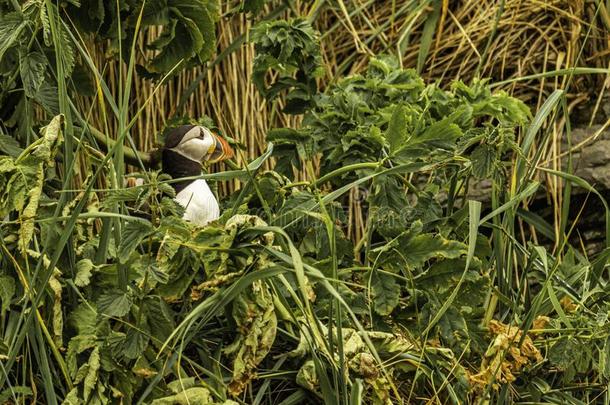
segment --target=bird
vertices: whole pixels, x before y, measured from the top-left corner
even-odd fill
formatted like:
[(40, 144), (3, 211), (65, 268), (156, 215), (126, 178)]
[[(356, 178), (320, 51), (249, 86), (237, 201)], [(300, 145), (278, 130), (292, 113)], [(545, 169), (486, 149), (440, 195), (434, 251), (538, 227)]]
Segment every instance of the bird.
[[(204, 126), (196, 125), (182, 125), (170, 131), (167, 136), (161, 151), (162, 172), (168, 174), (174, 179), (193, 177), (202, 174), (202, 164), (207, 163), (215, 163), (234, 157), (234, 152), (227, 141)], [(204, 226), (220, 217), (220, 208), (215, 196), (204, 179), (185, 179), (172, 183), (176, 193), (174, 200), (185, 209), (183, 219), (197, 226)]]

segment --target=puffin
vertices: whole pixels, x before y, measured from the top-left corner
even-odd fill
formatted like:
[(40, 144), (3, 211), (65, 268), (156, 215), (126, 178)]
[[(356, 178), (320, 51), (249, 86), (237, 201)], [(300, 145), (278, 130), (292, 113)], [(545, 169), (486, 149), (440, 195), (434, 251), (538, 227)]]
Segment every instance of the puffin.
[[(227, 141), (204, 126), (196, 125), (184, 125), (171, 130), (168, 134), (161, 152), (162, 171), (168, 174), (174, 179), (179, 179), (198, 176), (202, 173), (202, 164), (207, 163), (215, 163), (234, 157), (234, 152)], [(175, 201), (186, 209), (182, 218), (198, 226), (203, 226), (219, 218), (220, 214), (219, 204), (207, 183), (204, 179), (186, 179), (171, 183), (176, 192)]]

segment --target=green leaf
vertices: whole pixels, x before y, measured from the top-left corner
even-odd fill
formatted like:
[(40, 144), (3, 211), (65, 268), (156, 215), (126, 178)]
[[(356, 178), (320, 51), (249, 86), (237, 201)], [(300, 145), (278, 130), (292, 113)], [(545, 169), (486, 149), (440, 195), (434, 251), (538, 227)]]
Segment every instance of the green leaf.
[(96, 334), (97, 318), (97, 314), (94, 307), (93, 307), (88, 303), (82, 303), (72, 309), (69, 315), (69, 324), (76, 330), (78, 335), (88, 335), (92, 336)]
[(0, 18), (0, 59), (2, 59), (6, 51), (13, 46), (17, 44), (23, 30), (28, 24), (28, 20), (25, 20), (20, 12), (13, 12), (7, 14)]
[(12, 398), (16, 397), (23, 400), (25, 396), (28, 397), (33, 395), (31, 388), (24, 386), (13, 386), (3, 390), (0, 394), (0, 403), (13, 403)]
[(7, 135), (0, 134), (0, 151), (3, 152), (12, 157), (16, 157), (20, 155), (23, 151), (20, 147), (18, 142), (13, 138)]
[[(287, 20), (260, 21), (251, 31), (250, 36), (257, 54), (254, 60), (252, 80), (260, 93), (268, 100), (272, 100), (283, 92), (287, 92), (285, 112), (292, 114), (301, 114), (313, 104), (313, 97), (317, 92), (317, 85), (316, 78), (323, 74), (322, 62), (319, 37), (309, 21), (303, 18)], [(277, 73), (277, 79), (270, 84), (265, 79), (270, 71)]]
[(398, 304), (401, 291), (400, 287), (393, 276), (376, 271), (372, 271), (371, 276), (371, 292), (375, 311), (382, 316), (386, 316), (390, 314)]
[(218, 18), (218, 8), (215, 1), (193, 0), (168, 0), (164, 1), (152, 1), (145, 4), (143, 15), (143, 25), (158, 25), (164, 23), (163, 31), (159, 37), (148, 46), (159, 51), (157, 55), (149, 61), (146, 68), (149, 72), (158, 74), (168, 72), (179, 64), (186, 64), (192, 62), (199, 64), (209, 60), (216, 48), (215, 22)]
[(58, 91), (57, 87), (51, 84), (46, 81), (43, 81), (38, 92), (35, 94), (34, 98), (39, 105), (50, 115), (55, 115), (59, 114), (59, 106)]
[(99, 313), (112, 317), (122, 317), (129, 313), (132, 303), (132, 299), (128, 292), (116, 289), (114, 290), (110, 290), (102, 294), (97, 300)]
[(210, 405), (214, 404), (213, 398), (209, 390), (203, 387), (192, 387), (181, 391), (174, 395), (156, 399), (151, 402), (152, 405)]
[(408, 264), (414, 267), (418, 267), (424, 264), (424, 262), (433, 258), (457, 258), (466, 253), (466, 247), (463, 243), (445, 239), (440, 235), (426, 234), (422, 234), (414, 237), (408, 241), (405, 245), (401, 247)]
[(74, 281), (75, 285), (79, 287), (84, 287), (89, 285), (92, 274), (91, 270), (95, 267), (90, 259), (82, 259), (76, 264), (77, 272)]
[(418, 145), (424, 143), (434, 143), (444, 147), (454, 147), (453, 143), (460, 137), (462, 136), (462, 132), (459, 126), (453, 122), (455, 117), (450, 116), (432, 124), (425, 129), (422, 133), (411, 138), (408, 143), (408, 146)]
[(563, 370), (573, 367), (576, 361), (580, 355), (579, 350), (580, 348), (577, 340), (571, 337), (561, 337), (557, 342), (550, 347), (548, 355), (549, 361)]
[(165, 341), (171, 334), (175, 327), (174, 318), (172, 311), (164, 300), (157, 296), (150, 296), (146, 298), (145, 303), (146, 314), (148, 325), (152, 335), (156, 337), (160, 341)]
[(251, 286), (234, 300), (232, 314), (239, 331), (239, 335), (231, 345), (225, 348), (226, 354), (234, 354), (233, 375), (227, 390), (233, 395), (239, 395), (254, 376), (258, 365), (268, 354), (275, 340), (277, 329), (277, 319), (273, 302), (269, 289), (263, 281), (255, 281)]
[(486, 144), (478, 146), (471, 154), (471, 158), (473, 174), (475, 177), (480, 179), (487, 178), (490, 176), (494, 168), (494, 164), (496, 157), (496, 149)]
[(62, 403), (62, 405), (74, 405), (82, 403), (78, 396), (78, 389), (79, 388), (75, 387), (67, 394)]
[(610, 379), (610, 337), (608, 337), (603, 341), (603, 346), (600, 351), (600, 358), (598, 366), (600, 372), (606, 379)]
[(420, 73), (422, 72), (430, 49), (437, 24), (441, 14), (442, 0), (428, 0), (427, 4), (433, 3), (432, 9), (425, 21), (420, 42), (420, 46), (417, 63), (417, 72)]
[(145, 333), (139, 329), (133, 328), (129, 328), (127, 331), (125, 340), (123, 349), (124, 347), (123, 355), (128, 359), (136, 359), (143, 353), (147, 346), (149, 341), (149, 335)]
[(386, 139), (389, 144), (390, 152), (393, 153), (397, 151), (403, 144), (406, 141), (408, 134), (407, 130), (406, 109), (403, 105), (395, 105), (386, 133)]
[(15, 175), (13, 184), (18, 185), (19, 189), (12, 189), (13, 206), (9, 209), (16, 209), (20, 212), (21, 224), (19, 231), (19, 245), (23, 253), (26, 251), (34, 233), (35, 221), (44, 182), (44, 164), (50, 164), (57, 151), (58, 146), (62, 139), (63, 116), (59, 115), (53, 118), (41, 131), (42, 137), (30, 146), (17, 160), (19, 164), (19, 171)]
[(9, 308), (13, 297), (15, 293), (15, 281), (12, 277), (7, 275), (2, 275), (4, 276), (0, 276), (0, 298), (1, 304), (0, 311), (0, 315), (3, 315)]
[(100, 357), (99, 348), (95, 347), (91, 353), (88, 363), (88, 370), (83, 382), (83, 398), (86, 404), (90, 397), (94, 390), (98, 380), (98, 373), (100, 369)]
[(48, 63), (44, 55), (38, 52), (31, 52), (27, 54), (20, 54), (20, 74), (22, 79), (24, 91), (27, 96), (31, 98), (35, 97), (39, 90), (41, 85), (44, 80), (46, 67)]
[(133, 221), (126, 224), (123, 229), (118, 250), (118, 259), (123, 263), (125, 262), (142, 241), (142, 240), (150, 235), (153, 230), (152, 226), (150, 223), (139, 221)]
[(250, 12), (255, 14), (261, 11), (264, 7), (268, 0), (243, 0), (241, 3), (240, 10), (244, 12)]
[(55, 46), (60, 50), (59, 55), (61, 59), (64, 71), (64, 78), (68, 79), (71, 75), (76, 61), (76, 57), (74, 47), (69, 33), (63, 23), (60, 24), (60, 31), (58, 36), (59, 42)]

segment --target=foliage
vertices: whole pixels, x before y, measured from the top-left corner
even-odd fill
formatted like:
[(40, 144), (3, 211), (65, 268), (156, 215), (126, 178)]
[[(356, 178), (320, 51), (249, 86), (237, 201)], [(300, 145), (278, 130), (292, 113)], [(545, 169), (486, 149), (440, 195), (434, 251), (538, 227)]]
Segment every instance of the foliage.
[[(170, 0), (105, 2), (101, 0), (84, 0), (77, 4), (68, 6), (68, 14), (73, 18), (80, 29), (93, 33), (101, 39), (111, 39), (114, 51), (120, 51), (120, 41), (130, 44), (138, 26), (145, 35), (149, 27), (163, 26), (162, 30), (157, 37), (146, 45), (148, 49), (155, 51), (154, 56), (147, 58), (141, 68), (142, 73), (146, 72), (153, 76), (159, 77), (177, 68), (202, 64), (209, 60), (215, 50), (216, 37), (215, 32), (215, 24), (219, 18), (219, 0)], [(122, 45), (126, 56), (129, 48)]]
[[(123, 189), (120, 165), (122, 142), (108, 148), (107, 155), (75, 136), (66, 86), (84, 54), (76, 55), (67, 24), (48, 30), (53, 39), (44, 43), (47, 3), (34, 1), (2, 16), (3, 66), (13, 60), (2, 80), (20, 77), (20, 99), (9, 134), (0, 136), (0, 299), (0, 398), (1, 402), (204, 404), (268, 403), (412, 403), (535, 402), (572, 403), (602, 395), (610, 377), (606, 262), (608, 249), (593, 258), (581, 254), (567, 242), (553, 252), (528, 233), (515, 237), (517, 205), (527, 204), (534, 189), (535, 163), (526, 175), (511, 160), (529, 158), (521, 131), (532, 118), (526, 105), (502, 92), (492, 92), (485, 81), (455, 82), (447, 89), (427, 84), (412, 70), (401, 69), (391, 57), (372, 58), (366, 74), (342, 78), (320, 95), (314, 82), (320, 62), (314, 32), (304, 20), (265, 22), (255, 28), (257, 84), (269, 98), (288, 90), (291, 112), (305, 112), (302, 127), (271, 130), (269, 151), (243, 169), (206, 175), (211, 181), (230, 178), (240, 183), (240, 190), (222, 201), (224, 216), (206, 227), (197, 227), (183, 220), (169, 176), (155, 171), (141, 171), (142, 185)], [(199, 1), (147, 1), (140, 23), (145, 27), (163, 24), (164, 33), (153, 45), (159, 52), (146, 66), (153, 73), (165, 72), (176, 59), (204, 60), (209, 17), (192, 9), (215, 11), (213, 4)], [(139, 3), (70, 2), (64, 12), (78, 14), (79, 22), (117, 45), (134, 34)], [(364, 233), (358, 241), (351, 238), (350, 189), (363, 190)], [(482, 217), (481, 202), (468, 201), (471, 179), (483, 179), (492, 183), (492, 201)], [(40, 104), (46, 125), (35, 133), (30, 102)], [(42, 102), (45, 86), (57, 86), (55, 106)], [(119, 134), (126, 135), (130, 123), (118, 112)], [(104, 94), (122, 112), (130, 99), (126, 90), (119, 103)], [(269, 88), (264, 81), (270, 69), (280, 76)], [(75, 173), (85, 177), (79, 189), (72, 189)], [(535, 116), (527, 135), (546, 117)], [(304, 182), (294, 174), (304, 169), (310, 177)], [(122, 18), (113, 20), (117, 3)], [(318, 177), (313, 162), (320, 161)]]
[[(287, 21), (283, 20), (263, 21), (257, 24), (251, 31), (251, 40), (255, 45), (257, 54), (253, 63), (253, 81), (259, 91), (269, 100), (273, 100), (283, 91), (288, 90), (284, 112), (295, 114), (301, 114), (310, 107), (313, 101), (313, 97), (317, 92), (316, 78), (323, 74), (319, 44), (319, 37), (307, 20), (298, 18)], [(265, 82), (266, 74), (271, 71), (278, 75), (271, 85)]]

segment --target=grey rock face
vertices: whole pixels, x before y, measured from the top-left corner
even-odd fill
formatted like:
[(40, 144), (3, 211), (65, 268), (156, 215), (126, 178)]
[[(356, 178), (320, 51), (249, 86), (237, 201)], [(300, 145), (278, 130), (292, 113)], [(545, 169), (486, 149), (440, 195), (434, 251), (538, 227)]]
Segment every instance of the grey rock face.
[[(593, 137), (603, 128), (599, 125), (588, 128), (578, 128), (573, 130), (572, 135), (572, 144), (577, 145), (583, 142), (587, 142), (582, 148), (574, 152), (573, 156), (574, 174), (582, 178), (601, 191), (610, 189), (610, 128), (600, 132), (597, 138), (593, 140)], [(562, 146), (562, 150), (568, 150), (567, 142), (564, 139)], [(564, 166), (567, 158), (564, 158)]]

